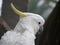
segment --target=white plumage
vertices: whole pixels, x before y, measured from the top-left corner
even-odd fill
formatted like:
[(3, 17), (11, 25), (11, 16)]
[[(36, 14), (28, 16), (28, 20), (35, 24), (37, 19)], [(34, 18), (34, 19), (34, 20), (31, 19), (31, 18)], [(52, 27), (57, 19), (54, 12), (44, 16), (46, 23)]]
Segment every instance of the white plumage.
[[(43, 18), (43, 17), (40, 16), (40, 15), (32, 13), (22, 13), (26, 15), (26, 17), (20, 17), (20, 18), (17, 24), (13, 30), (8, 31), (2, 36), (0, 41), (0, 45), (35, 45), (35, 42), (34, 41), (36, 37), (35, 36), (35, 35), (41, 26), (43, 26), (44, 22), (45, 22)], [(40, 22), (40, 23), (39, 24), (39, 22)]]

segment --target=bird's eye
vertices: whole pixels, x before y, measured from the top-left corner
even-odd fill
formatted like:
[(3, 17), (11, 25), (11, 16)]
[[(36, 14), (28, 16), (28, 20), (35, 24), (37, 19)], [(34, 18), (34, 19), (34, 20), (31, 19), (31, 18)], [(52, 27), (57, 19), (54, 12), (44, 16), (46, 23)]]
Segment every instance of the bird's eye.
[(41, 22), (38, 22), (38, 24), (41, 24)]

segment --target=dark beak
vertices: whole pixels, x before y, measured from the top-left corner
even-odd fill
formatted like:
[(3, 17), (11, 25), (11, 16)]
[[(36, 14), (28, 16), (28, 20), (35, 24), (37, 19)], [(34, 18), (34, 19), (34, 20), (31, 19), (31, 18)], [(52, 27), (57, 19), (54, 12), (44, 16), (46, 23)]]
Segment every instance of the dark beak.
[(39, 31), (36, 33), (41, 34), (43, 31), (43, 26), (40, 26)]

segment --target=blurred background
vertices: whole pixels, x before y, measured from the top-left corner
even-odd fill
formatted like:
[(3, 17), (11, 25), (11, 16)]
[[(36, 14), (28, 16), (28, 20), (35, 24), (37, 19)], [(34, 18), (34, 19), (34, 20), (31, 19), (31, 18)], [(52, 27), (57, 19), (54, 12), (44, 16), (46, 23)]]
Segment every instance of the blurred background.
[(47, 19), (47, 18), (52, 11), (54, 7), (55, 7), (57, 2), (59, 1), (57, 0), (28, 0), (28, 4), (27, 11), (30, 12), (36, 13), (39, 14), (45, 18), (43, 19)]
[(59, 1), (57, 0), (0, 0), (0, 14), (4, 19), (9, 26), (9, 27), (13, 29), (17, 23), (19, 19), (19, 17), (15, 14), (14, 13), (11, 9), (10, 4), (12, 2), (13, 2), (17, 9), (18, 9), (24, 12), (30, 12), (39, 14), (46, 20), (49, 15), (52, 11), (56, 5), (56, 3)]
[[(60, 17), (59, 16), (60, 15), (60, 10), (59, 9), (60, 9), (60, 1), (59, 0), (0, 0), (0, 38), (3, 35), (3, 33), (5, 33), (6, 32), (6, 30), (9, 30), (9, 29), (14, 29), (15, 26), (15, 27), (19, 19), (19, 17), (11, 10), (10, 3), (13, 2), (14, 5), (15, 5), (16, 8), (24, 12), (32, 12), (32, 13), (37, 13), (37, 14), (40, 14), (45, 19), (46, 22), (45, 22), (45, 24), (44, 24), (44, 30), (43, 30), (43, 33), (39, 33), (39, 34), (38, 33), (36, 37), (38, 37), (36, 38), (36, 45), (60, 45), (58, 43), (60, 43), (60, 38), (59, 38), (60, 31), (57, 31), (60, 30)], [(58, 33), (56, 34), (56, 33)], [(56, 36), (56, 35), (58, 35)], [(1, 18), (2, 17), (2, 18)], [(5, 31), (4, 30), (5, 30)], [(57, 38), (56, 38), (57, 37)], [(55, 38), (55, 39), (54, 39)]]

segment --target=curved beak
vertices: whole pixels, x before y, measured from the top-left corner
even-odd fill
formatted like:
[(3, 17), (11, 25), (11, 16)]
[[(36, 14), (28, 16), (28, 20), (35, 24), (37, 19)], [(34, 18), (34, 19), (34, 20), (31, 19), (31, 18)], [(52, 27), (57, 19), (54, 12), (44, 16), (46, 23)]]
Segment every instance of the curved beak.
[(42, 26), (38, 29), (40, 30), (36, 33), (38, 34), (42, 34), (43, 30), (43, 26)]
[(43, 26), (41, 26), (39, 30), (41, 31), (39, 32), (43, 32)]

